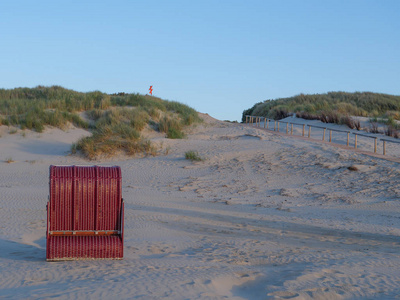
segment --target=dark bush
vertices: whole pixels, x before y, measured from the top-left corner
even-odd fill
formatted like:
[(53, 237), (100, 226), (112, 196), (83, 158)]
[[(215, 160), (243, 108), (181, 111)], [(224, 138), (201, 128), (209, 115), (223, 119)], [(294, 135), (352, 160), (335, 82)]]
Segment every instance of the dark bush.
[(388, 125), (385, 130), (385, 135), (396, 138), (399, 138), (400, 136), (400, 134), (398, 130), (394, 127), (390, 125)]

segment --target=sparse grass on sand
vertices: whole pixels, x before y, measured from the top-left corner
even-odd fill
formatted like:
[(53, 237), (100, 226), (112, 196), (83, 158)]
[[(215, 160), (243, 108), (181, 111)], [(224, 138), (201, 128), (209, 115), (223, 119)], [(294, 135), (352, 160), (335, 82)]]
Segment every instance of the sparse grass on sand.
[(197, 151), (190, 150), (185, 153), (185, 158), (189, 160), (196, 161), (202, 161), (205, 159), (201, 157)]

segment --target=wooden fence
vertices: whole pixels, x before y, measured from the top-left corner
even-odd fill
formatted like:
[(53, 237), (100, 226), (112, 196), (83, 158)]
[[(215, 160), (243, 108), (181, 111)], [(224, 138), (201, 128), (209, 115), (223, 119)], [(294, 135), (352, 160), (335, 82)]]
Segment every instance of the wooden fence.
[[(354, 148), (358, 148), (358, 137), (360, 136), (372, 139), (374, 140), (374, 153), (377, 153), (378, 139), (383, 142), (382, 153), (386, 155), (386, 142), (400, 144), (400, 141), (396, 141), (391, 139), (384, 138), (380, 138), (366, 134), (357, 132), (352, 132), (349, 130), (341, 130), (329, 128), (322, 126), (313, 125), (307, 124), (303, 124), (292, 122), (286, 121), (282, 121), (270, 119), (264, 117), (252, 116), (246, 115), (246, 123), (254, 124), (258, 127), (262, 127), (260, 123), (263, 123), (263, 128), (275, 131), (280, 132), (280, 124), (286, 124), (285, 129), (286, 134), (293, 135), (293, 130), (294, 126), (302, 126), (302, 136), (305, 137), (305, 127), (308, 126), (308, 138), (311, 138), (311, 128), (318, 128), (323, 130), (322, 141), (325, 141), (326, 133), (327, 129), (329, 132), (329, 142), (332, 142), (332, 132), (336, 132), (343, 133), (347, 134), (347, 140), (346, 145), (349, 146), (350, 144), (350, 133), (354, 134)], [(272, 127), (272, 122), (273, 124), (273, 130)]]

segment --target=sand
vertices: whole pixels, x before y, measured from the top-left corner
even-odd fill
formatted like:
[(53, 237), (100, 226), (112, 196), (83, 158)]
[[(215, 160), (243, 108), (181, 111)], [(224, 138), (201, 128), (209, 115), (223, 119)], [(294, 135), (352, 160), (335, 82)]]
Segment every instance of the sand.
[[(72, 143), (89, 132), (71, 127), (64, 131), (52, 128), (40, 134), (28, 131), (9, 134), (7, 126), (0, 127), (0, 298), (21, 299), (82, 299), (391, 299), (400, 296), (400, 170), (397, 162), (319, 141), (292, 137), (242, 124), (233, 124), (219, 121), (202, 114), (205, 122), (190, 129), (187, 140), (170, 140), (157, 133), (151, 137), (160, 148), (158, 157), (122, 157), (92, 161), (67, 154)], [(48, 197), (48, 170), (50, 164), (77, 165), (117, 165), (122, 168), (125, 209), (125, 252), (123, 261), (93, 261), (45, 262), (46, 205)], [(192, 162), (183, 158), (188, 150), (198, 151), (205, 161)]]

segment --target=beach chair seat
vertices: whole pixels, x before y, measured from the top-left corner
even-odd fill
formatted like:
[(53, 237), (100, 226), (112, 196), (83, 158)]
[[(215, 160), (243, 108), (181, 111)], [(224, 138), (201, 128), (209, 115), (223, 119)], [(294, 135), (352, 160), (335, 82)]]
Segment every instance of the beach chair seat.
[(50, 166), (50, 194), (47, 206), (47, 234), (46, 255), (47, 261), (87, 259), (123, 259), (123, 229), (124, 207), (121, 188), (121, 171), (119, 167), (81, 166)]

